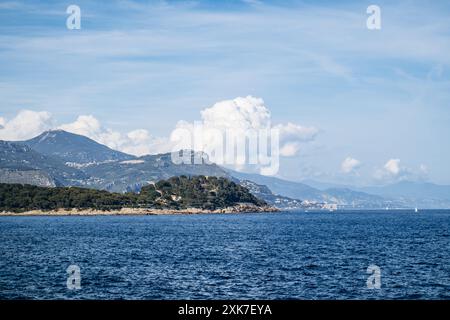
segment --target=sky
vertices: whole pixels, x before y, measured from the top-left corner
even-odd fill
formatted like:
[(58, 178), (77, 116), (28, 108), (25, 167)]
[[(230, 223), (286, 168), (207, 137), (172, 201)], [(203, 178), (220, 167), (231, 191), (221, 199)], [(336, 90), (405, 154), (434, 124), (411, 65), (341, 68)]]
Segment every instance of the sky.
[[(194, 122), (229, 128), (257, 128), (266, 124), (280, 129), (281, 149), (279, 177), (296, 181), (308, 180), (357, 185), (379, 185), (408, 180), (450, 184), (450, 18), (450, 3), (446, 1), (284, 1), (91, 1), (7, 1), (0, 1), (0, 140), (21, 140), (30, 138), (45, 130), (58, 128), (86, 135), (113, 148), (138, 155), (166, 151), (169, 138), (177, 128), (190, 126)], [(66, 8), (73, 3), (81, 8), (81, 30), (68, 30)], [(378, 5), (381, 11), (381, 29), (369, 30), (366, 25), (368, 5)]]

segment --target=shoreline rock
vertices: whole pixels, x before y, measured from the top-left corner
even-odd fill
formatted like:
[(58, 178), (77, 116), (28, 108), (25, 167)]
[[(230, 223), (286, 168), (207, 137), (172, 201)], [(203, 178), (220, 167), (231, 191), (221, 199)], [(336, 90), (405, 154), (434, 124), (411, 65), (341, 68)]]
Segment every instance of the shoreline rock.
[(119, 210), (113, 210), (107, 211), (92, 209), (66, 209), (50, 210), (46, 211), (42, 210), (34, 210), (22, 212), (0, 212), (0, 216), (92, 216), (121, 215), (125, 216), (140, 215), (163, 215), (186, 214), (228, 214), (251, 213), (273, 212), (277, 212), (281, 211), (276, 208), (268, 206), (258, 206), (251, 204), (240, 204), (230, 207), (213, 210), (208, 210), (196, 208), (176, 209), (165, 209), (143, 208), (123, 208)]

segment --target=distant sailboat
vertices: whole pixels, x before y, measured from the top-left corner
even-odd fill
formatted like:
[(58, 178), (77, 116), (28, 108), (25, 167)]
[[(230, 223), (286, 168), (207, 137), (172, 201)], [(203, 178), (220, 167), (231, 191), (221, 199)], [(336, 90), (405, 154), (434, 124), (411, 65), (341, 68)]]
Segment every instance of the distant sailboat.
[(418, 208), (416, 207), (415, 209), (415, 213), (418, 213)]

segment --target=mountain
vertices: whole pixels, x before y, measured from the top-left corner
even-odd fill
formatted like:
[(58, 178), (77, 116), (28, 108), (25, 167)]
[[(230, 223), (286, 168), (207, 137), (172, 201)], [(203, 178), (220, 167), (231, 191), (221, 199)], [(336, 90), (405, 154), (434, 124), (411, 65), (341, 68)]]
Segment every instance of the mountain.
[(348, 189), (357, 190), (352, 187), (353, 186), (343, 184), (324, 182), (310, 179), (307, 179), (299, 181), (300, 182), (307, 185), (319, 190), (323, 191), (327, 189)]
[(317, 202), (304, 201), (283, 196), (274, 194), (267, 186), (258, 184), (252, 181), (247, 180), (243, 180), (239, 183), (250, 191), (249, 192), (258, 198), (263, 200), (270, 205), (282, 210), (294, 210), (298, 209), (307, 210), (316, 210), (331, 209), (326, 204)]
[(446, 185), (441, 185), (425, 182), (402, 181), (397, 183), (384, 186), (369, 187), (361, 188), (362, 191), (388, 198), (392, 198), (399, 199), (405, 203), (407, 203), (411, 206), (421, 207), (430, 208), (428, 207), (437, 208), (450, 208), (450, 186)]
[(59, 130), (46, 132), (30, 140), (19, 142), (0, 141), (0, 183), (19, 183), (43, 186), (80, 186), (117, 192), (139, 191), (142, 187), (157, 181), (175, 176), (207, 176), (224, 177), (241, 184), (247, 184), (254, 194), (271, 203), (276, 203), (280, 207), (293, 207), (305, 204), (336, 204), (343, 208), (383, 208), (388, 207), (403, 208), (407, 207), (438, 208), (450, 208), (450, 186), (442, 186), (426, 183), (402, 182), (388, 186), (359, 188), (348, 186), (311, 182), (313, 186), (299, 182), (288, 181), (273, 177), (238, 172), (226, 169), (208, 161), (207, 156), (202, 153), (190, 151), (190, 157), (203, 160), (198, 164), (177, 164), (172, 161), (170, 153), (138, 157), (113, 150), (86, 137)]
[(394, 207), (399, 208), (405, 206), (402, 202), (384, 198), (384, 197), (367, 193), (359, 190), (353, 190), (349, 188), (341, 187), (327, 188), (323, 184), (324, 190), (320, 190), (312, 187), (304, 183), (288, 181), (273, 177), (238, 172), (229, 170), (232, 176), (242, 180), (249, 180), (268, 187), (274, 194), (295, 199), (306, 200), (312, 202), (337, 204), (342, 208), (377, 208)]
[(48, 156), (56, 156), (60, 158), (64, 161), (75, 166), (113, 161), (122, 161), (134, 159), (136, 157), (117, 151), (113, 150), (84, 136), (67, 132), (62, 130), (53, 130), (51, 131), (47, 131), (34, 138), (21, 142), (35, 151)]
[(450, 186), (446, 185), (439, 185), (431, 183), (423, 182), (402, 181), (397, 183), (379, 187), (366, 187), (361, 189), (371, 193), (383, 196), (405, 197), (416, 198), (439, 198), (450, 199)]
[(252, 181), (258, 184), (267, 186), (274, 194), (280, 195), (291, 198), (296, 199), (306, 199), (319, 202), (323, 200), (323, 193), (319, 190), (302, 183), (289, 181), (280, 179), (275, 177), (265, 176), (254, 174), (245, 173), (229, 170), (230, 174), (234, 177), (241, 180), (247, 180)]
[[(303, 180), (302, 182), (322, 191), (332, 197), (326, 200), (339, 203), (341, 199), (345, 199), (345, 202), (353, 198), (355, 205), (359, 203), (365, 206), (375, 205), (379, 205), (382, 199), (385, 207), (406, 208), (416, 207), (429, 208), (450, 208), (450, 186), (446, 185), (439, 185), (427, 182), (423, 182), (403, 181), (388, 185), (382, 186), (374, 186), (362, 187), (320, 182), (313, 180)], [(367, 195), (371, 196), (369, 199)]]
[(8, 169), (0, 168), (0, 183), (6, 183), (25, 184), (38, 186), (43, 187), (57, 187), (57, 182), (53, 178), (44, 171), (36, 170), (26, 170)]
[(83, 186), (117, 192), (139, 191), (141, 187), (155, 181), (181, 175), (192, 176), (200, 175), (232, 178), (226, 170), (210, 162), (203, 153), (188, 151), (192, 159), (196, 158), (203, 160), (198, 164), (175, 164), (171, 159), (171, 153), (138, 157), (113, 150), (86, 137), (59, 130), (45, 132), (38, 136), (29, 140), (18, 142), (3, 142), (3, 146), (0, 150), (2, 156), (0, 180), (5, 183), (27, 183), (42, 186), (66, 186), (70, 185)]
[[(191, 176), (196, 175), (201, 175), (223, 177), (230, 177), (224, 169), (205, 160), (200, 164), (189, 165), (183, 164), (178, 165), (171, 162), (171, 153), (138, 157), (121, 152), (113, 150), (86, 137), (61, 130), (46, 131), (38, 136), (29, 140), (20, 142), (39, 153), (54, 159), (59, 159), (68, 166), (78, 169), (86, 175), (83, 184), (88, 187), (116, 192), (139, 191), (141, 187), (155, 181), (181, 175)], [(191, 157), (198, 156), (203, 159), (203, 155), (192, 153)]]
[(159, 182), (143, 187), (140, 193), (141, 198), (145, 199), (149, 199), (154, 202), (157, 201), (160, 205), (178, 208), (199, 208), (213, 210), (220, 208), (224, 208), (244, 203), (251, 204), (258, 206), (267, 206), (266, 202), (257, 198), (253, 195), (244, 187), (226, 178), (199, 176), (188, 177), (184, 176), (180, 176), (164, 180), (160, 180)]
[(376, 209), (388, 207), (395, 208), (403, 208), (404, 204), (399, 201), (387, 199), (383, 197), (359, 191), (352, 190), (348, 188), (328, 188), (323, 191), (324, 202), (329, 203), (333, 203), (337, 204), (340, 208), (367, 208)]
[(26, 145), (16, 143), (12, 142), (0, 141), (0, 181), (6, 183), (13, 182), (26, 183), (45, 186), (76, 185), (82, 185), (87, 176), (79, 170), (66, 166), (64, 162), (58, 158), (46, 156), (35, 151)]
[[(337, 197), (336, 199), (328, 198), (328, 201), (335, 201), (339, 203), (339, 199), (346, 198), (346, 201), (353, 198), (355, 204), (363, 204), (364, 206), (379, 205), (382, 199), (385, 207), (404, 208), (418, 207), (425, 208), (450, 208), (450, 186), (446, 185), (439, 185), (427, 182), (402, 181), (384, 186), (374, 186), (362, 187), (320, 182), (313, 180), (305, 180), (301, 182), (323, 191), (329, 195)], [(369, 199), (367, 195), (371, 196)]]

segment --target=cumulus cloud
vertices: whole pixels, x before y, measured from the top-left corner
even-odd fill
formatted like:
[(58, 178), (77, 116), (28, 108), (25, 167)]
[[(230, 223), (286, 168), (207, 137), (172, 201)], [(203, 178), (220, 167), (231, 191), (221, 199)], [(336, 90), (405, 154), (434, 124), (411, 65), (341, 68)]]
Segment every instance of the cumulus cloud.
[(50, 113), (45, 111), (41, 111), (21, 110), (15, 117), (10, 120), (0, 117), (0, 140), (16, 141), (25, 140), (35, 137), (45, 131), (53, 129), (60, 129), (85, 136), (90, 138), (113, 149), (139, 156), (152, 153), (168, 152), (170, 149), (167, 143), (168, 139), (164, 138), (158, 138), (151, 136), (147, 130), (143, 129), (134, 130), (124, 134), (102, 126), (99, 120), (91, 115), (80, 115), (74, 122), (55, 126), (56, 122)]
[(394, 159), (389, 159), (384, 165), (382, 168), (376, 170), (374, 174), (375, 179), (384, 181), (389, 182), (400, 180), (403, 176), (408, 170), (400, 165), (400, 159), (396, 159), (392, 158)]
[(165, 145), (163, 139), (152, 137), (146, 129), (139, 129), (131, 131), (125, 134), (103, 127), (95, 117), (91, 115), (81, 115), (74, 122), (62, 125), (57, 128), (70, 132), (86, 136), (113, 149), (139, 156), (153, 153), (166, 152), (170, 150)]
[(90, 137), (91, 139), (94, 135), (97, 140), (98, 138), (98, 134), (102, 131), (100, 123), (96, 118), (91, 115), (80, 115), (74, 122), (67, 124), (59, 125), (59, 129), (78, 134)]
[(423, 175), (420, 171), (414, 170), (401, 164), (401, 160), (397, 158), (392, 158), (387, 161), (382, 168), (375, 171), (374, 175), (375, 179), (387, 182), (393, 182), (405, 180), (415, 180), (420, 179)]
[(279, 150), (279, 154), (282, 156), (289, 157), (295, 156), (299, 151), (301, 146), (300, 143), (296, 142), (287, 142), (283, 144)]
[(384, 166), (384, 170), (388, 173), (394, 176), (398, 176), (399, 175), (401, 171), (400, 164), (400, 159), (389, 159)]
[(129, 132), (126, 136), (126, 142), (121, 148), (122, 151), (131, 154), (137, 155), (141, 155), (161, 153), (165, 153), (170, 151), (170, 145), (168, 139), (164, 137), (155, 137), (150, 134), (147, 130), (143, 129), (140, 129)]
[(179, 121), (170, 136), (171, 151), (176, 151), (182, 149), (191, 149), (205, 152), (211, 161), (221, 165), (227, 165), (238, 171), (257, 172), (264, 175), (274, 175), (278, 172), (280, 161), (280, 156), (288, 157), (297, 156), (303, 144), (313, 140), (319, 131), (314, 127), (306, 127), (291, 123), (272, 125), (270, 110), (265, 105), (263, 99), (251, 96), (247, 96), (218, 102), (200, 112), (201, 120), (193, 122)]
[(354, 173), (356, 169), (357, 169), (360, 167), (361, 163), (360, 161), (351, 157), (348, 157), (342, 162), (341, 167), (341, 171), (347, 174)]
[[(268, 108), (266, 107), (263, 99), (251, 96), (245, 97), (238, 97), (234, 99), (221, 101), (216, 103), (211, 107), (201, 111), (201, 120), (199, 123), (205, 130), (202, 138), (204, 144), (213, 144), (215, 139), (212, 135), (218, 131), (223, 131), (234, 132), (237, 134), (241, 134), (250, 130), (254, 131), (268, 129), (276, 129), (279, 133), (280, 151), (280, 155), (285, 156), (293, 156), (297, 155), (302, 143), (314, 140), (318, 133), (318, 129), (314, 127), (306, 127), (291, 123), (284, 124), (280, 124), (273, 126), (271, 122), (271, 114)], [(194, 124), (183, 121), (179, 121), (175, 129), (185, 129), (194, 130)]]
[(318, 129), (314, 127), (306, 127), (295, 124), (288, 122), (290, 123), (284, 124), (279, 124), (273, 127), (278, 130), (280, 135), (280, 155), (282, 156), (289, 157), (297, 155), (300, 150), (302, 143), (308, 142), (314, 140), (318, 133)]
[[(182, 121), (178, 122), (169, 137), (154, 137), (146, 129), (139, 129), (124, 133), (108, 128), (103, 126), (99, 120), (92, 115), (79, 115), (74, 122), (56, 125), (50, 113), (44, 111), (38, 112), (27, 110), (19, 112), (15, 118), (8, 120), (0, 117), (0, 139), (7, 140), (24, 140), (34, 137), (47, 130), (54, 129), (59, 129), (88, 137), (113, 149), (140, 156), (140, 155), (170, 152), (175, 148), (201, 150), (207, 152), (211, 150), (217, 150), (217, 146), (223, 145), (223, 135), (216, 134), (226, 132), (228, 140), (245, 137), (248, 132), (259, 133), (265, 131), (271, 134), (276, 131), (276, 141), (280, 143), (275, 155), (290, 157), (298, 154), (303, 144), (315, 139), (319, 131), (314, 127), (307, 127), (292, 123), (272, 125), (270, 112), (261, 98), (247, 96), (218, 102), (200, 112), (201, 120), (193, 123)], [(184, 144), (179, 144), (180, 134), (184, 139), (187, 132), (194, 133), (197, 125), (202, 125), (202, 141), (193, 145), (191, 140)], [(234, 163), (236, 168), (244, 169), (242, 155), (237, 154), (238, 161)], [(274, 146), (267, 146), (269, 149)]]
[(44, 131), (53, 128), (53, 120), (51, 114), (48, 112), (43, 111), (39, 112), (28, 110), (21, 110), (15, 117), (10, 120), (8, 120), (2, 117), (0, 120), (0, 139), (3, 140), (17, 141), (24, 140), (31, 138), (39, 134)]
[(193, 149), (197, 151), (202, 151), (209, 155), (211, 160), (219, 164), (231, 165), (234, 169), (245, 171), (256, 169), (262, 174), (276, 174), (279, 163), (275, 164), (280, 156), (289, 157), (296, 156), (304, 143), (314, 140), (319, 130), (314, 127), (306, 127), (291, 123), (272, 125), (270, 111), (265, 105), (263, 99), (250, 96), (217, 102), (212, 106), (201, 111), (201, 120), (193, 122), (179, 121), (171, 134), (170, 138), (174, 151), (180, 149)]
[(383, 167), (375, 171), (374, 176), (377, 180), (388, 182), (394, 182), (407, 180), (412, 181), (425, 181), (428, 179), (429, 169), (425, 164), (421, 164), (416, 168), (409, 167), (402, 165), (400, 159), (393, 158), (388, 160)]
[(208, 127), (213, 127), (219, 129), (240, 129), (244, 130), (249, 129), (256, 129), (267, 128), (270, 124), (271, 116), (270, 111), (266, 108), (262, 99), (250, 96), (244, 97), (239, 97), (232, 100), (226, 100), (215, 103), (212, 107), (204, 109), (201, 113), (201, 117), (204, 125)]

